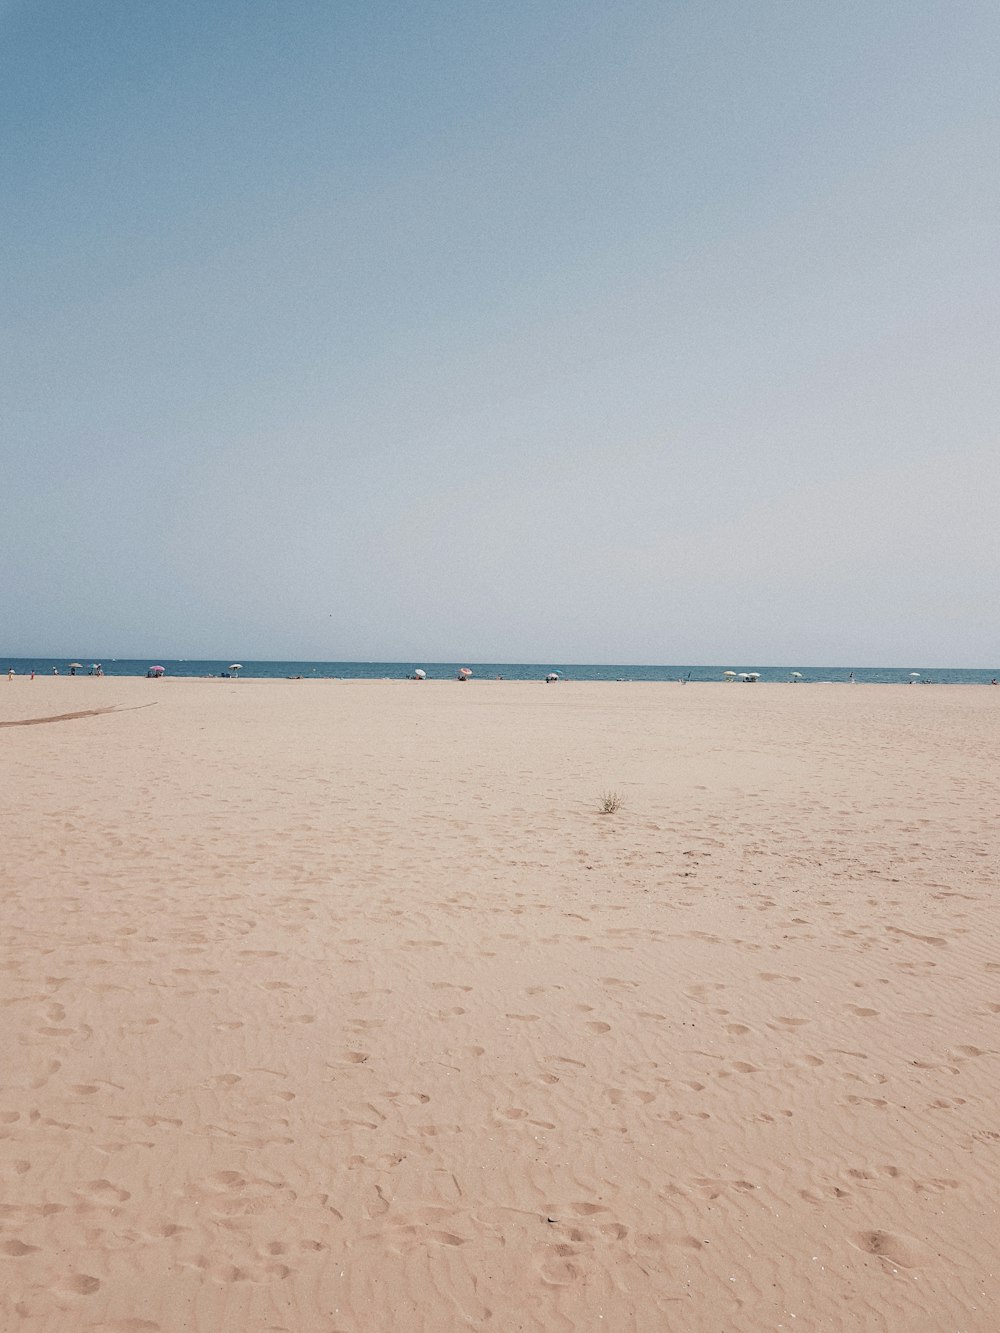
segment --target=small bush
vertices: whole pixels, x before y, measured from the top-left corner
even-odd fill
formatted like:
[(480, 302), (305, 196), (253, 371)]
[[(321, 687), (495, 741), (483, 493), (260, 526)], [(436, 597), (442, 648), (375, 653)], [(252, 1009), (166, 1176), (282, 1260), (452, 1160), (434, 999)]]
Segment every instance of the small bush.
[(607, 791), (601, 795), (601, 813), (608, 814), (613, 814), (620, 810), (624, 803), (624, 799), (617, 791)]

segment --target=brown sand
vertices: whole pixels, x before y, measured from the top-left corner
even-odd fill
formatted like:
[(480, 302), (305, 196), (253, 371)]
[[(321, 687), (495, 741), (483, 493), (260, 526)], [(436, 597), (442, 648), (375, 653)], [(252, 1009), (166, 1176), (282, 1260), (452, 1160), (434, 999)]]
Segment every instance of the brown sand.
[[(0, 1329), (22, 1333), (444, 1333), (463, 1329), (707, 1333), (776, 1329), (991, 1333), (997, 1325), (997, 1182), (1000, 1163), (1000, 952), (996, 897), (1000, 690), (977, 688), (205, 681), (23, 679), (0, 683), (0, 719), (53, 721), (3, 731), (0, 1138)], [(607, 788), (627, 798), (617, 815), (596, 812)]]

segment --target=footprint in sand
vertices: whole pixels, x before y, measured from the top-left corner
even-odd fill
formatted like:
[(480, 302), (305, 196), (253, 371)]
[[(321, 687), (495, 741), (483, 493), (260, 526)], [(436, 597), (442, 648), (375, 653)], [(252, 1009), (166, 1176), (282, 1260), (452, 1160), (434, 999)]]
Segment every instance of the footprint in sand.
[(577, 1253), (572, 1247), (559, 1245), (547, 1247), (551, 1257), (543, 1256), (536, 1260), (537, 1270), (543, 1282), (551, 1286), (565, 1286), (575, 1284), (583, 1278), (584, 1271), (581, 1265), (573, 1261), (573, 1256)]
[(95, 1293), (101, 1286), (100, 1280), (94, 1276), (83, 1274), (72, 1274), (60, 1284), (59, 1290), (62, 1294), (81, 1295), (89, 1295)]
[(13, 1239), (0, 1243), (0, 1254), (11, 1258), (23, 1257), (32, 1253), (38, 1252), (40, 1247), (28, 1244), (17, 1239)]
[(113, 1207), (126, 1201), (131, 1197), (130, 1192), (114, 1184), (108, 1180), (104, 1178), (88, 1182), (75, 1191), (78, 1196), (88, 1202)]
[(920, 1266), (922, 1259), (920, 1247), (916, 1241), (903, 1235), (881, 1230), (856, 1232), (851, 1238), (851, 1243), (857, 1249), (886, 1261), (889, 1265), (908, 1269)]

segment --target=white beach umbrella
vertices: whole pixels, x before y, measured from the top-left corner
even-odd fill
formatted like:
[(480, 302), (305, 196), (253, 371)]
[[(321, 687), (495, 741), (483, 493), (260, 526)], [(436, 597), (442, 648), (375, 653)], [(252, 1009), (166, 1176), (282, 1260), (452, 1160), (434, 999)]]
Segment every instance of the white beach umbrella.
[(802, 673), (797, 671), (792, 671), (790, 674), (792, 679), (797, 680), (802, 678)]
[(555, 682), (559, 680), (559, 673), (555, 672), (551, 672), (546, 675), (546, 683), (551, 683)]
[(414, 678), (418, 680), (422, 680), (426, 678), (426, 672), (422, 669), (415, 669), (413, 674)]
[(760, 672), (747, 672), (747, 678), (752, 681), (757, 681), (760, 677)]
[(736, 678), (738, 673), (732, 670), (727, 670), (723, 672), (723, 677), (730, 681)]
[(242, 664), (233, 663), (229, 665), (229, 670), (234, 671), (243, 670)]
[(909, 673), (910, 678), (915, 679), (920, 677), (920, 673), (915, 671)]

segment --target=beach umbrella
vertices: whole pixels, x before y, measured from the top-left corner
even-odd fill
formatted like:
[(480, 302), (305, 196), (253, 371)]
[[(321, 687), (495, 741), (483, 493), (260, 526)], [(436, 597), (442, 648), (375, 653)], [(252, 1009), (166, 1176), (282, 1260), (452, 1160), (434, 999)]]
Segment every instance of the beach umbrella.
[(413, 675), (414, 679), (422, 680), (426, 678), (426, 672), (422, 669), (415, 669)]
[(463, 680), (467, 679), (473, 675), (472, 669), (465, 667), (458, 670), (458, 678)]
[(748, 680), (753, 681), (757, 681), (760, 677), (760, 672), (748, 672), (746, 674)]
[(559, 673), (555, 672), (547, 673), (546, 679), (546, 683), (551, 683), (555, 682), (559, 680)]
[(919, 678), (920, 674), (919, 672), (914, 671), (909, 673), (910, 678)]
[(70, 670), (77, 669), (83, 669), (83, 664), (78, 662), (68, 664)]
[(727, 670), (723, 672), (723, 677), (728, 680), (732, 680), (736, 678), (737, 674), (734, 670)]
[(165, 672), (165, 668), (161, 665), (154, 665), (149, 668), (147, 675), (162, 676)]
[(802, 672), (792, 671), (790, 674), (792, 679), (795, 680), (802, 679)]

